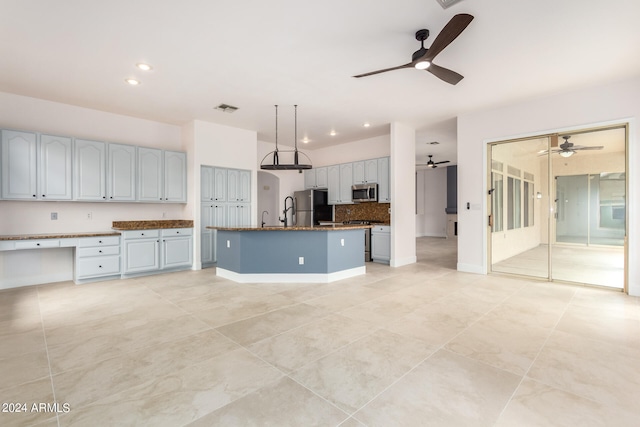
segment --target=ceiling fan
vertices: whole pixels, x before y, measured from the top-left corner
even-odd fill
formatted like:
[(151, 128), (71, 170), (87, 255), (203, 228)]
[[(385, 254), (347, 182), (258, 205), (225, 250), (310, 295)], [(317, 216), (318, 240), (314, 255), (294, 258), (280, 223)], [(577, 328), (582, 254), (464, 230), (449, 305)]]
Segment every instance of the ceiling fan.
[[(583, 150), (600, 150), (604, 148), (603, 146), (585, 146), (575, 145), (568, 140), (572, 137), (570, 136), (561, 136), (565, 141), (556, 148), (552, 148), (550, 152), (560, 154), (560, 156), (565, 157), (569, 157), (573, 155), (576, 151)], [(546, 155), (548, 151), (546, 150), (539, 151), (539, 155)]]
[(437, 165), (447, 163), (451, 162), (450, 161), (446, 161), (434, 162), (432, 159), (433, 156), (432, 155), (428, 155), (429, 159), (427, 163), (425, 164), (416, 164), (416, 166), (426, 166), (430, 168), (437, 168)]
[(421, 42), (421, 48), (413, 53), (411, 62), (398, 66), (357, 75), (352, 77), (360, 78), (389, 71), (406, 68), (415, 68), (428, 71), (445, 82), (455, 85), (463, 79), (463, 76), (451, 70), (438, 66), (432, 62), (435, 57), (461, 34), (474, 18), (471, 14), (457, 14), (449, 21), (438, 35), (429, 49), (424, 47), (424, 41), (429, 37), (429, 30), (425, 29), (418, 30), (415, 35), (416, 39)]

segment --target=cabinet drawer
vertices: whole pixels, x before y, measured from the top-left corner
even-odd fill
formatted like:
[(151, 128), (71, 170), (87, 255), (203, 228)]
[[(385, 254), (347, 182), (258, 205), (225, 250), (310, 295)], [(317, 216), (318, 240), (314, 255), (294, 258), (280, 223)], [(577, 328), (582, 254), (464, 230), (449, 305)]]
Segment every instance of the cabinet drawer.
[(163, 237), (184, 236), (191, 236), (192, 234), (192, 228), (173, 228), (171, 229), (162, 229), (161, 232), (161, 236)]
[(30, 249), (49, 248), (60, 247), (60, 241), (57, 239), (43, 239), (39, 240), (35, 240), (15, 241), (15, 250), (24, 249)]
[(375, 226), (373, 227), (372, 228), (372, 233), (390, 233), (390, 226)]
[(120, 245), (120, 236), (104, 236), (102, 237), (94, 237), (80, 238), (78, 242), (78, 247), (92, 247), (99, 246)]
[(103, 276), (120, 274), (120, 256), (116, 255), (114, 256), (94, 257), (78, 259), (77, 264), (77, 278), (82, 279), (80, 278)]
[(120, 255), (120, 246), (106, 246), (104, 247), (95, 247), (77, 248), (77, 255), (79, 258), (100, 256), (111, 255)]
[(159, 230), (155, 229), (149, 230), (136, 230), (124, 231), (122, 235), (124, 239), (148, 238), (155, 238), (159, 237)]

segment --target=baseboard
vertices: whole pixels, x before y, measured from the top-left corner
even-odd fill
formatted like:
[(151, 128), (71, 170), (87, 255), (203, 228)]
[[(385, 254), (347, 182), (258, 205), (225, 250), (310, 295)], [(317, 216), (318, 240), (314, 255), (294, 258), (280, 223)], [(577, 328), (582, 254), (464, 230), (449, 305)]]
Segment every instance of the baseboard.
[(399, 258), (391, 259), (389, 263), (391, 267), (400, 267), (406, 265), (413, 264), (417, 262), (417, 257), (415, 256), (410, 256), (412, 257)]
[(286, 274), (282, 273), (266, 274), (247, 274), (239, 273), (217, 267), (216, 272), (217, 276), (240, 283), (329, 283), (340, 280), (365, 274), (367, 268), (363, 266), (337, 272), (324, 274), (320, 273), (314, 274)]
[(478, 274), (483, 274), (483, 275), (487, 273), (485, 269), (481, 266), (470, 264), (458, 263), (457, 266), (457, 270), (461, 272), (471, 273)]

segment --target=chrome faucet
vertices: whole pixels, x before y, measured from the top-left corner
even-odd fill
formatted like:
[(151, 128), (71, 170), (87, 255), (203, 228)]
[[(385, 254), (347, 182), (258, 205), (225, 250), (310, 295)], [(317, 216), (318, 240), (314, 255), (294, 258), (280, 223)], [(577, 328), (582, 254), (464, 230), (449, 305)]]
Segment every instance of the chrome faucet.
[[(280, 222), (284, 222), (284, 227), (287, 227), (287, 213), (290, 209), (291, 211), (291, 215), (294, 215), (295, 213), (294, 200), (292, 196), (287, 196), (284, 200), (284, 207), (283, 214), (284, 218), (279, 218)], [(291, 198), (291, 206), (287, 207), (287, 200)]]
[(261, 227), (264, 228), (265, 224), (264, 217), (265, 212), (268, 215), (269, 214), (268, 211), (264, 210), (265, 211), (262, 211), (261, 223)]

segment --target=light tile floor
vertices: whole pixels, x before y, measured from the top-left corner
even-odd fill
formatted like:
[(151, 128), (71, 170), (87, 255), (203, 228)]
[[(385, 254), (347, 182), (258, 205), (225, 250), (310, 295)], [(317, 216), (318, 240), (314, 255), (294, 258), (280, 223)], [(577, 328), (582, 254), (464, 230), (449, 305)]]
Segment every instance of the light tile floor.
[[(243, 425), (322, 426), (636, 426), (640, 417), (640, 304), (637, 298), (607, 290), (456, 272), (456, 241), (421, 237), (418, 241), (419, 263), (396, 269), (377, 264), (367, 264), (367, 275), (330, 284), (238, 284), (217, 278), (212, 269), (82, 285), (59, 283), (0, 292), (0, 426), (83, 426), (239, 426)], [(32, 404), (55, 402), (59, 405), (35, 412)]]

